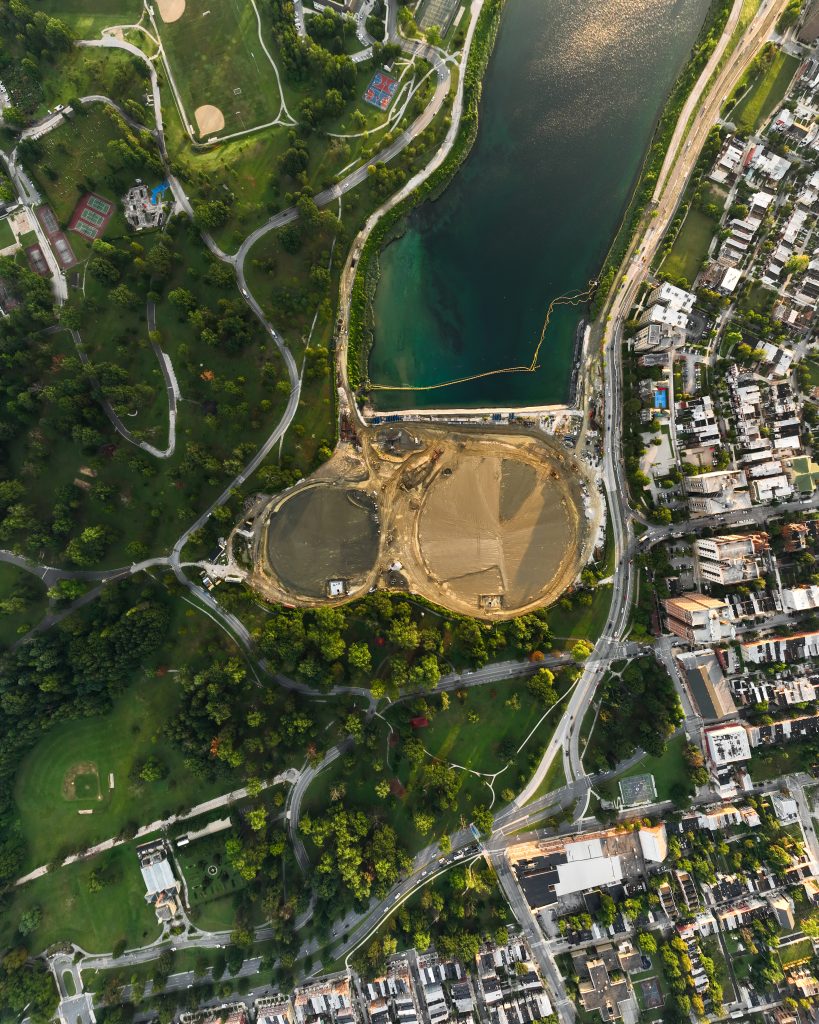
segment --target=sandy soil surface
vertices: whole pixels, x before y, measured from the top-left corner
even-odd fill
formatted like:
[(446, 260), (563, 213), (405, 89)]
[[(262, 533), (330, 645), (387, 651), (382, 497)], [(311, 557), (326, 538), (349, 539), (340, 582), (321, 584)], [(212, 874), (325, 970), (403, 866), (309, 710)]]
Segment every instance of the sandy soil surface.
[(197, 108), (194, 115), (196, 120), (199, 133), (202, 136), (210, 135), (223, 129), (225, 125), (225, 121), (222, 111), (218, 107), (211, 105), (204, 105)]
[[(347, 599), (372, 587), (414, 592), (455, 611), (489, 619), (507, 618), (552, 602), (572, 583), (594, 547), (597, 527), (584, 517), (580, 484), (588, 473), (558, 443), (523, 431), (506, 433), (414, 423), (402, 437), (373, 432), (358, 444), (342, 443), (328, 462), (289, 496), (260, 496), (253, 513), (252, 543), (231, 536), (231, 553), (253, 567), (248, 582), (270, 600), (311, 606), (327, 603), (327, 580), (338, 577), (351, 581)], [(360, 500), (350, 505), (350, 494)]]
[(559, 485), (545, 473), (538, 473), (531, 465), (490, 454), (470, 453), (443, 465), (431, 484), (419, 518), (418, 539), (421, 554), (430, 576), (454, 596), (477, 608), (482, 597), (497, 595), (511, 606), (524, 606), (536, 598), (557, 574), (567, 548), (573, 544), (576, 534)]
[(157, 5), (163, 22), (168, 23), (174, 22), (180, 19), (185, 12), (186, 4), (186, 0), (157, 0)]

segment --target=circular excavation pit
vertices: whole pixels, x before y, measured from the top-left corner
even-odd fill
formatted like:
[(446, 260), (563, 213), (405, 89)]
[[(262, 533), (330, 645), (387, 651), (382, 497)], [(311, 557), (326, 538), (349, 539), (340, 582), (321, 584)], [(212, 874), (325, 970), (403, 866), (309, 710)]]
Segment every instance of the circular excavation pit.
[(343, 594), (361, 585), (374, 566), (378, 557), (380, 525), (376, 501), (367, 493), (359, 489), (327, 484), (319, 484), (299, 489), (286, 497), (271, 510), (266, 540), (266, 553), (269, 566), (286, 590), (315, 599), (342, 595), (337, 589), (341, 585)]
[(522, 609), (564, 588), (570, 580), (579, 538), (577, 510), (560, 475), (545, 461), (541, 465), (515, 457), (467, 450), (453, 457), (441, 459), (434, 478), (429, 481), (418, 518), (417, 551), (431, 582), (449, 597), (448, 605), (474, 610), (494, 611)]

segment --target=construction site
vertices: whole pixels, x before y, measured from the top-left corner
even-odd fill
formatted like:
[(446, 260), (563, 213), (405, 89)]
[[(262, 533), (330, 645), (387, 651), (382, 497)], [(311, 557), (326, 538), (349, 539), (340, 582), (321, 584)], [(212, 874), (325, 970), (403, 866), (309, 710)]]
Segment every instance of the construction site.
[(537, 432), (511, 428), (488, 436), (478, 428), (412, 424), (353, 428), (347, 423), (333, 457), (308, 479), (278, 496), (259, 496), (249, 517), (229, 538), (229, 562), (245, 570), (245, 581), (269, 600), (289, 605), (312, 606), (349, 600), (377, 588), (415, 593), (451, 610), (488, 619), (508, 618), (553, 602), (574, 580), (593, 552), (603, 511), (597, 488), (587, 479), (589, 470), (564, 447)]

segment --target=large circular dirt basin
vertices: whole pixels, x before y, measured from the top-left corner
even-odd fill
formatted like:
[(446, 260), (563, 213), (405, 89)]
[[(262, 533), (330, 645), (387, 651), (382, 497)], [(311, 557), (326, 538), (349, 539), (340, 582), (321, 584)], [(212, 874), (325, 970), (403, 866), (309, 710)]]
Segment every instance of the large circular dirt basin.
[(371, 570), (377, 559), (379, 546), (379, 527), (376, 503), (370, 495), (357, 489), (320, 485), (299, 490), (283, 501), (271, 515), (267, 536), (267, 555), (270, 566), (286, 589), (311, 598), (327, 597), (329, 580), (341, 579), (353, 584)]
[(506, 457), (464, 452), (449, 464), (444, 464), (432, 483), (419, 516), (418, 539), (421, 556), (432, 579), (451, 592), (453, 597), (473, 607), (490, 607), (497, 599), (505, 609), (521, 608), (538, 599), (557, 585), (562, 589), (569, 582), (564, 578), (576, 558), (578, 535), (577, 516), (565, 486), (547, 461), (543, 465)]

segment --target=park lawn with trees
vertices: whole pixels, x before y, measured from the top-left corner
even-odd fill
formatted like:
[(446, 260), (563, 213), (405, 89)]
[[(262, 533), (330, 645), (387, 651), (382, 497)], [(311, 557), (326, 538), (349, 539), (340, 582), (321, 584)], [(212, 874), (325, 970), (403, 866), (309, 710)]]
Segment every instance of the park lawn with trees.
[[(15, 797), (29, 851), (25, 866), (29, 869), (76, 849), (81, 849), (117, 834), (130, 823), (140, 826), (190, 807), (230, 789), (229, 778), (201, 779), (186, 769), (181, 752), (163, 735), (162, 727), (177, 711), (180, 697), (174, 676), (163, 673), (160, 677), (154, 673), (133, 684), (116, 699), (106, 715), (55, 724), (21, 763), (15, 782)], [(99, 781), (88, 799), (76, 799), (65, 790), (67, 778), (78, 765), (94, 766)], [(114, 788), (109, 789), (109, 772), (114, 774)], [(79, 810), (93, 810), (93, 814), (79, 814)]]
[[(357, 750), (336, 760), (313, 781), (305, 796), (303, 813), (308, 819), (323, 820), (336, 806), (361, 811), (393, 827), (404, 848), (412, 853), (443, 835), (448, 835), (492, 803), (499, 806), (510, 801), (529, 779), (560, 717), (566, 681), (545, 670), (528, 679), (426, 695), (394, 705), (386, 715), (358, 731)], [(519, 754), (518, 749), (546, 711), (551, 711)], [(497, 775), (492, 784), (477, 774)]]
[[(43, 95), (40, 112), (45, 115), (47, 107), (52, 109), (59, 104), (67, 104), (79, 97), (94, 95), (102, 95), (113, 99), (138, 121), (151, 127), (153, 118), (146, 108), (146, 96), (150, 89), (149, 71), (143, 61), (131, 53), (119, 49), (77, 47), (65, 54), (58, 63), (43, 66), (41, 81)], [(138, 41), (142, 44), (145, 36)]]
[(671, 800), (681, 792), (681, 788), (688, 789), (690, 785), (690, 774), (688, 766), (683, 756), (686, 740), (683, 732), (679, 732), (670, 738), (663, 753), (658, 757), (645, 754), (636, 765), (618, 777), (617, 781), (645, 773), (651, 773), (654, 777), (659, 801)]
[[(457, 690), (416, 700), (409, 700), (393, 706), (385, 716), (403, 736), (415, 735), (433, 758), (458, 764), (484, 774), (491, 774), (503, 770), (519, 747), (533, 732), (548, 708), (533, 697), (525, 678)], [(533, 749), (542, 747), (552, 730), (547, 717), (532, 736), (530, 742)], [(412, 719), (428, 717), (429, 725), (413, 730)], [(559, 676), (555, 688), (555, 697), (565, 693), (565, 686)], [(498, 778), (497, 785), (503, 788), (506, 774)], [(559, 718), (559, 707), (552, 713), (556, 722)], [(526, 747), (520, 756), (525, 757), (530, 752)]]
[(0, 917), (0, 943), (4, 945), (22, 941), (38, 952), (57, 942), (75, 942), (90, 952), (109, 953), (122, 940), (129, 946), (143, 946), (159, 936), (160, 929), (153, 910), (147, 903), (134, 843), (129, 843), (97, 855), (89, 860), (54, 870), (12, 891)]
[[(154, 141), (147, 131), (138, 133), (131, 129), (117, 112), (106, 104), (99, 103), (87, 106), (78, 104), (73, 118), (36, 140), (29, 139), (20, 144), (19, 150), (22, 161), (54, 211), (62, 227), (66, 227), (79, 200), (85, 192), (95, 191), (114, 204), (115, 210), (104, 234), (107, 239), (123, 236), (129, 232), (120, 207), (120, 199), (137, 178), (162, 180), (162, 167)], [(83, 237), (73, 232), (68, 235), (72, 247)]]
[(593, 772), (610, 770), (640, 749), (655, 757), (661, 757), (665, 751), (667, 743), (683, 719), (683, 712), (673, 683), (663, 667), (651, 656), (632, 660), (620, 674), (608, 673), (598, 692), (600, 707), (596, 722), (584, 754), (584, 762), (588, 770)]
[(498, 886), (496, 877), (491, 867), (479, 860), (473, 864), (459, 864), (432, 881), (389, 916), (372, 938), (355, 952), (352, 959), (353, 967), (366, 977), (373, 977), (383, 972), (388, 955), (415, 947), (420, 953), (432, 945), (442, 957), (457, 957), (465, 964), (472, 963), (482, 942), (493, 940), (504, 943), (508, 941), (507, 922), (511, 922), (511, 914)]
[[(799, 58), (793, 56), (779, 49), (772, 44), (768, 44), (756, 59), (750, 75), (750, 81), (744, 83), (747, 89), (733, 108), (725, 115), (736, 125), (738, 132), (751, 133), (757, 130), (774, 112), (783, 99), (800, 62)], [(742, 83), (735, 93), (735, 97), (741, 95)]]

